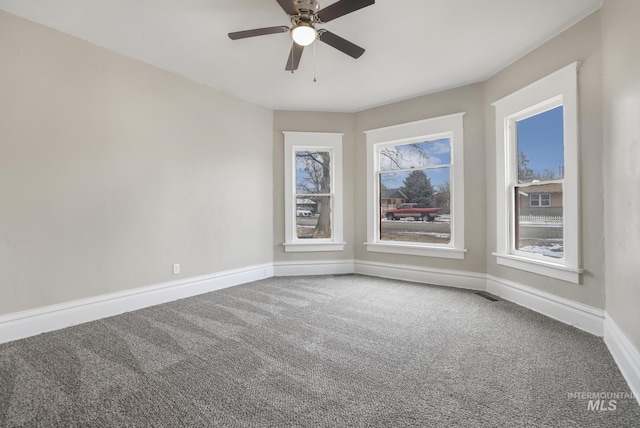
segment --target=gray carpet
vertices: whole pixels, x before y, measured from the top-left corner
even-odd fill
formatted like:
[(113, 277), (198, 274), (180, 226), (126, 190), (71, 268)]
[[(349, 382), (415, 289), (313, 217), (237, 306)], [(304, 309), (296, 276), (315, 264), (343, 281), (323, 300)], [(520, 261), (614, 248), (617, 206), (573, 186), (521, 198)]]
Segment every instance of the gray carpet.
[(589, 400), (570, 393), (631, 393), (601, 339), (504, 301), (493, 302), (468, 291), (360, 276), (329, 276), (268, 279), (0, 345), (0, 426), (111, 426), (338, 427), (450, 427), (627, 427), (640, 426), (640, 408), (634, 399), (616, 399), (615, 410), (589, 410)]

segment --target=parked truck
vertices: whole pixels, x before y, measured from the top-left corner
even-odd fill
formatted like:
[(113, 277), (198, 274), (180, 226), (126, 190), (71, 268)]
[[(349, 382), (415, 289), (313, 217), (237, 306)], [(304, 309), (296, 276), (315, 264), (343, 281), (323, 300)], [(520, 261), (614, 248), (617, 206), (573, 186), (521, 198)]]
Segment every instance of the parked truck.
[(442, 208), (424, 208), (418, 207), (418, 204), (414, 203), (404, 203), (395, 208), (387, 209), (385, 215), (388, 220), (397, 220), (404, 218), (412, 217), (417, 221), (434, 221), (435, 218), (440, 215)]

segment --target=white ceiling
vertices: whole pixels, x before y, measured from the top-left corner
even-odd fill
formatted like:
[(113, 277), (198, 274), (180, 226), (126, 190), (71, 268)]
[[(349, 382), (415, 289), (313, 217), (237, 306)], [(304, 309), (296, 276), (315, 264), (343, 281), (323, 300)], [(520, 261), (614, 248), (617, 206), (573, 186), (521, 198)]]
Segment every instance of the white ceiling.
[[(315, 57), (313, 47), (306, 48), (297, 72), (293, 75), (284, 69), (291, 45), (288, 32), (233, 41), (227, 37), (227, 32), (290, 24), (287, 15), (274, 0), (0, 0), (1, 9), (210, 86), (243, 99), (274, 109), (314, 110), (350, 112), (484, 80), (600, 7), (603, 0), (377, 0), (375, 4), (320, 26), (333, 32), (366, 49), (365, 54), (357, 61), (323, 43), (317, 43)], [(322, 8), (337, 0), (318, 0)]]

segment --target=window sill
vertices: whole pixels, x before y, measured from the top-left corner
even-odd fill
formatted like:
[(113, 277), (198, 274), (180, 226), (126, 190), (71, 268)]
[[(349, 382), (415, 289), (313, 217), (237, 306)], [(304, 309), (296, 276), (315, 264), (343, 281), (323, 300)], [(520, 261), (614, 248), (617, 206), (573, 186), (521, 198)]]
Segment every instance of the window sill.
[(580, 276), (584, 271), (584, 269), (578, 268), (573, 268), (560, 264), (518, 256), (508, 254), (492, 253), (497, 259), (497, 264), (542, 275), (577, 284), (580, 284)]
[(284, 243), (285, 252), (310, 252), (333, 251), (343, 251), (346, 243), (342, 242), (341, 243), (333, 242), (319, 242), (301, 243), (295, 242), (297, 243)]
[(466, 249), (457, 249), (449, 247), (422, 246), (407, 244), (397, 244), (376, 242), (374, 243), (366, 242), (365, 244), (367, 251), (374, 252), (388, 253), (410, 255), (456, 259), (463, 260), (467, 251)]

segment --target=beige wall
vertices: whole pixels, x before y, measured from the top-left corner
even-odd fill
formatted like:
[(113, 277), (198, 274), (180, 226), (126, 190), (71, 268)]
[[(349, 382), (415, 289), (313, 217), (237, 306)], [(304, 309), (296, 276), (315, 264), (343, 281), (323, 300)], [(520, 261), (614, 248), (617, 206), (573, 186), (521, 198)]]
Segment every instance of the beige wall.
[(636, 0), (606, 0), (602, 11), (603, 21), (604, 71), (604, 148), (606, 265), (606, 311), (640, 353), (640, 133), (640, 58), (638, 47), (640, 36), (640, 3)]
[[(487, 203), (487, 272), (497, 277), (510, 280), (579, 302), (604, 309), (604, 259), (602, 141), (602, 57), (600, 14), (596, 12), (487, 80), (484, 84), (486, 112), (485, 133), (486, 137)], [(581, 215), (582, 265), (586, 271), (580, 284), (573, 284), (498, 265), (491, 253), (496, 251), (496, 228), (503, 225), (496, 225), (496, 200), (495, 196), (496, 182), (496, 156), (495, 113), (490, 104), (515, 91), (575, 61), (583, 62), (579, 70), (579, 144), (581, 199)]]
[[(205, 274), (272, 261), (273, 188), (272, 111), (239, 100), (179, 77), (0, 11), (0, 203), (0, 314), (8, 313)], [(182, 275), (171, 275), (172, 263), (181, 263)]]

